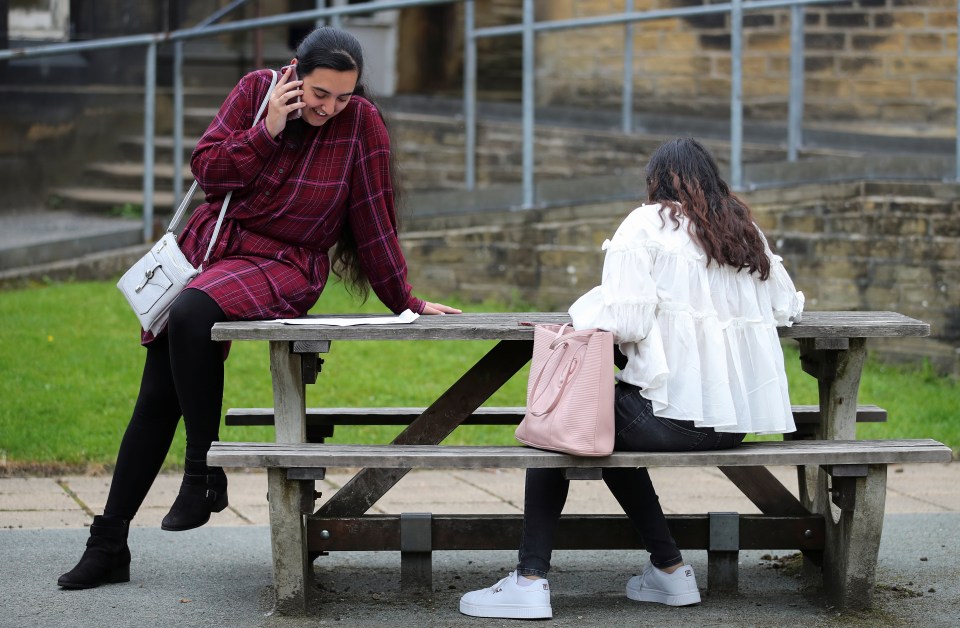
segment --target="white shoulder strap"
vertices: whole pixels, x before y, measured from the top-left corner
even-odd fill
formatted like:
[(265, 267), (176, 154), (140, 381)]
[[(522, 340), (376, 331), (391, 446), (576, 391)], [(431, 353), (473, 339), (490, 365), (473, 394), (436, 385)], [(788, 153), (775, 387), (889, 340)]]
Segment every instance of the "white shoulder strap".
[[(168, 227), (167, 232), (173, 232), (178, 227), (185, 211), (193, 197), (195, 192), (198, 187), (198, 183), (195, 179), (193, 184), (183, 199), (180, 205), (174, 215)], [(232, 196), (232, 189), (224, 199), (213, 234), (204, 258), (203, 263), (207, 261), (218, 236), (224, 216)], [(270, 96), (277, 82), (277, 76), (275, 71), (271, 69), (272, 78), (270, 86), (262, 102), (251, 126), (256, 126), (268, 104)]]

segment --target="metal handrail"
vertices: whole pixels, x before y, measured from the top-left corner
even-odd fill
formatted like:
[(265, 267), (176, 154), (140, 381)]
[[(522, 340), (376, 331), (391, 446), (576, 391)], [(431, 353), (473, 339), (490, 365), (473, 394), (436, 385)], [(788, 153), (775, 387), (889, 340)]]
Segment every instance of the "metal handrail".
[[(814, 4), (836, 4), (838, 0), (731, 0), (727, 3), (661, 10), (633, 11), (633, 0), (626, 0), (626, 12), (583, 18), (535, 22), (533, 0), (523, 0), (523, 21), (518, 24), (480, 28), (475, 27), (474, 0), (376, 0), (365, 4), (342, 5), (237, 21), (226, 24), (203, 24), (171, 32), (118, 37), (86, 42), (74, 42), (0, 51), (0, 60), (54, 55), (63, 53), (136, 46), (146, 46), (144, 174), (144, 238), (148, 241), (152, 239), (153, 205), (153, 136), (157, 44), (177, 42), (222, 34), (331, 18), (335, 23), (349, 15), (457, 2), (464, 3), (464, 42), (465, 187), (470, 191), (476, 188), (476, 125), (477, 39), (520, 34), (523, 40), (523, 192), (522, 209), (536, 206), (534, 183), (534, 53), (536, 33), (568, 29), (623, 24), (625, 29), (622, 125), (624, 132), (632, 132), (632, 66), (633, 52), (631, 28), (635, 22), (723, 13), (731, 13), (731, 95), (730, 162), (732, 187), (742, 190), (742, 140), (743, 134), (742, 71), (743, 11), (791, 7), (790, 93), (788, 107), (788, 160), (796, 161), (802, 142), (803, 96), (804, 92), (803, 62), (804, 6)], [(956, 151), (957, 155), (956, 178), (960, 182), (960, 119), (958, 115)], [(956, 99), (960, 104), (960, 50), (958, 46)], [(174, 67), (175, 81), (181, 81), (182, 58)], [(181, 163), (175, 169), (174, 186), (181, 180)], [(181, 108), (176, 108), (182, 126), (182, 99)], [(960, 14), (958, 10), (958, 32), (960, 28)]]
[[(183, 163), (184, 93), (182, 67), (183, 65), (184, 41), (175, 41), (174, 45), (173, 66), (173, 167), (173, 201), (176, 206), (183, 194)], [(246, 4), (250, 0), (234, 0), (229, 4), (224, 6), (196, 24), (193, 28), (202, 28), (212, 25), (232, 12)]]
[[(581, 18), (528, 23), (527, 14), (533, 10), (524, 0), (524, 23), (476, 29), (465, 27), (467, 45), (476, 47), (475, 40), (480, 38), (521, 34), (524, 38), (524, 89), (523, 98), (524, 142), (523, 208), (533, 208), (536, 204), (535, 191), (532, 174), (533, 162), (533, 145), (532, 132), (534, 103), (532, 77), (528, 78), (528, 60), (532, 58), (532, 33), (621, 24), (628, 26), (636, 22), (727, 13), (731, 13), (731, 113), (730, 184), (735, 189), (743, 189), (742, 163), (743, 111), (742, 98), (742, 55), (743, 11), (791, 7), (801, 7), (792, 13), (792, 26), (795, 22), (799, 31), (799, 40), (791, 38), (791, 79), (790, 110), (794, 115), (789, 118), (788, 139), (788, 154), (795, 160), (801, 143), (803, 60), (802, 54), (803, 16), (802, 7), (811, 4), (836, 4), (838, 0), (756, 0), (746, 3), (741, 0), (732, 0), (728, 3), (662, 10), (632, 11), (628, 10), (623, 13)], [(632, 130), (632, 113), (624, 105), (622, 127), (626, 134)], [(468, 128), (476, 124), (476, 110), (466, 103), (465, 116)], [(624, 71), (624, 94), (632, 93), (632, 71), (629, 77)], [(475, 181), (475, 174), (466, 174), (467, 188), (472, 189), (470, 182)], [(626, 54), (633, 49), (625, 46), (625, 67), (628, 65)], [(531, 63), (529, 73), (534, 72)]]

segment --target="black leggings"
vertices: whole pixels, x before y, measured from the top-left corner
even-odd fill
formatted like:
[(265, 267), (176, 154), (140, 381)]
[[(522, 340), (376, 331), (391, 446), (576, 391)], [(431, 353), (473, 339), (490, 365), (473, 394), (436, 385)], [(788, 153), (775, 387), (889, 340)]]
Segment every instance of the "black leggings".
[(205, 461), (210, 444), (218, 439), (223, 397), (224, 363), (223, 345), (210, 339), (212, 324), (228, 320), (215, 301), (200, 290), (187, 289), (174, 301), (167, 328), (148, 346), (139, 395), (130, 421), (122, 440), (112, 481), (104, 511), (105, 516), (130, 520), (136, 514), (156, 477), (170, 448), (180, 417), (184, 417), (187, 443), (186, 458), (192, 461)]

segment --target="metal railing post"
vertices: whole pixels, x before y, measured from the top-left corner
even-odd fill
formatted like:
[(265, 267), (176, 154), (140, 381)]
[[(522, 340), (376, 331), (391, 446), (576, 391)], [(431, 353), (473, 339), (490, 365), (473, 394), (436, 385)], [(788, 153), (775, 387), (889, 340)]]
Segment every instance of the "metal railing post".
[(463, 81), (464, 97), (465, 151), (464, 155), (465, 177), (465, 186), (467, 190), (475, 190), (476, 186), (477, 99), (476, 91), (477, 69), (477, 42), (474, 35), (475, 25), (475, 9), (474, 0), (465, 0), (464, 5), (464, 74)]
[[(321, 10), (326, 8), (326, 0), (315, 0), (315, 9)], [(319, 18), (314, 21), (314, 26), (318, 28), (324, 26), (327, 22), (326, 18)]]
[[(955, 157), (956, 161), (955, 168), (955, 180), (960, 182), (960, 38), (958, 38), (957, 47), (956, 81), (955, 86), (956, 91), (955, 96), (956, 122), (956, 146)], [(958, 33), (960, 33), (960, 0), (958, 0)]]
[(523, 174), (523, 194), (522, 209), (534, 208), (535, 203), (534, 174), (534, 75), (535, 70), (534, 61), (534, 5), (533, 0), (523, 0), (523, 32), (522, 36), (523, 54), (522, 100)]
[[(626, 134), (631, 133), (633, 129), (633, 57), (634, 53), (633, 36), (633, 22), (627, 22), (624, 27), (624, 36), (623, 81), (622, 108), (622, 131)], [(625, 0), (625, 12), (630, 13), (634, 12), (634, 0)]]
[(743, 16), (742, 0), (732, 0), (730, 17), (731, 37), (731, 59), (730, 146), (730, 169), (731, 187), (735, 190), (741, 190), (743, 186), (742, 158), (743, 116), (742, 80)]
[(804, 9), (802, 5), (796, 4), (791, 7), (791, 44), (790, 67), (790, 87), (788, 109), (788, 161), (793, 162), (797, 161), (799, 152), (802, 145), (802, 124), (804, 104), (804, 58), (805, 54), (804, 35)]
[(178, 40), (174, 45), (173, 68), (173, 198), (172, 210), (175, 210), (183, 194), (183, 180), (182, 175), (183, 167), (184, 103), (183, 68), (184, 42)]
[(145, 70), (144, 103), (144, 136), (143, 159), (144, 172), (143, 177), (143, 227), (144, 243), (153, 241), (154, 185), (154, 145), (155, 123), (156, 87), (156, 70), (157, 46), (156, 42), (152, 42), (146, 47)]

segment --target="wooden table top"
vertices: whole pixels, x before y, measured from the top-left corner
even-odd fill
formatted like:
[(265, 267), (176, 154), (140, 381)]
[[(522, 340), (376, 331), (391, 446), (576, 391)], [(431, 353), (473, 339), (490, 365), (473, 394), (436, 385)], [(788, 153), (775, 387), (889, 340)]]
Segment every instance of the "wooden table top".
[[(214, 324), (211, 339), (222, 341), (233, 340), (304, 341), (330, 340), (532, 340), (533, 328), (519, 323), (565, 323), (570, 321), (567, 312), (524, 312), (520, 313), (468, 313), (456, 315), (422, 316), (410, 323), (402, 324), (339, 326), (303, 324), (289, 325), (274, 321), (235, 321)], [(928, 336), (931, 330), (928, 323), (894, 312), (805, 311), (802, 321), (790, 327), (778, 327), (779, 336), (789, 338), (855, 338)], [(354, 318), (361, 315), (322, 315), (326, 318), (343, 317)]]

